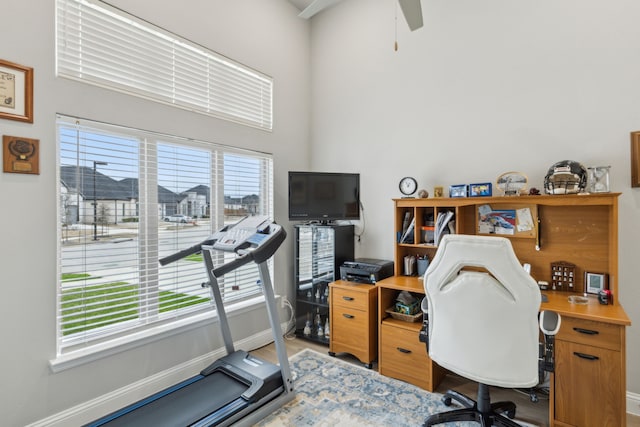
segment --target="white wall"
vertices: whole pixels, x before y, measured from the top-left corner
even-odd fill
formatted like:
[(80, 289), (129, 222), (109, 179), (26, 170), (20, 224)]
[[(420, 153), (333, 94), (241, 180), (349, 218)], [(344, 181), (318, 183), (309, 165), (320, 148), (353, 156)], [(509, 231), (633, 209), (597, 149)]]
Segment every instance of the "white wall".
[[(166, 2), (143, 0), (111, 0), (110, 3), (151, 22), (272, 76), (275, 82), (274, 129), (272, 134), (55, 77), (54, 72), (54, 0), (31, 0), (3, 2), (0, 58), (34, 68), (35, 120), (32, 125), (0, 119), (0, 134), (40, 139), (40, 175), (0, 173), (0, 192), (3, 202), (0, 211), (0, 281), (2, 285), (0, 335), (2, 342), (0, 356), (0, 412), (3, 426), (20, 426), (49, 416), (220, 348), (222, 343), (215, 328), (200, 328), (55, 374), (49, 369), (49, 360), (56, 356), (55, 306), (57, 225), (56, 218), (56, 149), (55, 114), (60, 113), (273, 153), (275, 168), (276, 221), (286, 225), (292, 237), (292, 230), (287, 221), (287, 170), (308, 167), (309, 92), (309, 25), (295, 15), (299, 12), (288, 2), (193, 0)], [(290, 236), (276, 256), (275, 285), (279, 293), (288, 292), (292, 281), (292, 240)], [(261, 309), (234, 317), (234, 339), (244, 339), (264, 330), (265, 311)], [(290, 314), (283, 312), (281, 317), (285, 321)]]
[(635, 0), (546, 0), (525, 2), (509, 0), (422, 0), (424, 28), (410, 33), (401, 14), (398, 18), (398, 52), (394, 51), (395, 0), (345, 0), (314, 18), (311, 28), (312, 100), (312, 169), (361, 172), (362, 200), (365, 208), (366, 232), (356, 250), (357, 256), (392, 259), (394, 239), (392, 198), (399, 197), (398, 179), (409, 174), (432, 194), (435, 185), (493, 182), (500, 173), (519, 170), (529, 176), (531, 185), (541, 189), (545, 173), (553, 163), (566, 159), (578, 160), (586, 166), (611, 165), (611, 186), (620, 195), (619, 299), (635, 325), (627, 329), (627, 390), (640, 394), (640, 284), (640, 265), (637, 260), (640, 231), (640, 189), (630, 188), (630, 131), (640, 130), (640, 3)]

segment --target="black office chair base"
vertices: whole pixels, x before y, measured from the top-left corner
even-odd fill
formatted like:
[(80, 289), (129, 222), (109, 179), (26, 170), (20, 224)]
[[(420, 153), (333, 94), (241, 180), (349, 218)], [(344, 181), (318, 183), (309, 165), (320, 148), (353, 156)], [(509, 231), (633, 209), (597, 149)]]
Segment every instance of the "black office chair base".
[(458, 392), (451, 390), (446, 393), (443, 398), (443, 403), (448, 406), (455, 400), (464, 406), (464, 408), (436, 414), (429, 417), (424, 424), (424, 427), (428, 427), (442, 423), (458, 421), (475, 421), (484, 427), (496, 426), (511, 427), (523, 427), (509, 418), (515, 418), (516, 406), (513, 402), (505, 401), (490, 403), (489, 396), (489, 387), (483, 384), (479, 384), (478, 393), (478, 402)]

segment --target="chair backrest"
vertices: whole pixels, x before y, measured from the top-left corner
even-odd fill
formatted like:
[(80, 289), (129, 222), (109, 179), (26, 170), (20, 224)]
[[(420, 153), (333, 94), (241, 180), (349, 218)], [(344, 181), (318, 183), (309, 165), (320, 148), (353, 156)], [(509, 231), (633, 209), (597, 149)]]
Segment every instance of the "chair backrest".
[[(541, 295), (538, 285), (520, 264), (508, 239), (503, 237), (489, 236), (459, 235), (444, 235), (433, 259), (424, 276), (424, 284), (427, 300), (429, 323), (429, 357), (439, 365), (467, 378), (489, 385), (505, 387), (531, 387), (538, 383), (538, 311), (540, 307)], [(462, 271), (466, 267), (474, 267), (473, 271)]]

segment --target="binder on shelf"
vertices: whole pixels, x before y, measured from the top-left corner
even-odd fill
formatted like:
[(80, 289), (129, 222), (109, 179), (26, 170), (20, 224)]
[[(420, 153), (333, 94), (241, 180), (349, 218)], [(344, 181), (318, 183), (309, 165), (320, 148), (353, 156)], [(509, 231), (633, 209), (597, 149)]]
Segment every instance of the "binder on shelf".
[(400, 243), (414, 243), (415, 218), (413, 218), (404, 232), (400, 240)]
[[(454, 215), (453, 211), (447, 211), (443, 212), (437, 214), (436, 224), (434, 232), (434, 243), (437, 247), (441, 239), (444, 234), (455, 234), (455, 222), (451, 221)], [(450, 221), (453, 225), (453, 227), (450, 227)]]
[(406, 211), (404, 216), (402, 228), (402, 235), (404, 235), (406, 233), (410, 223), (412, 219), (412, 215), (411, 211)]

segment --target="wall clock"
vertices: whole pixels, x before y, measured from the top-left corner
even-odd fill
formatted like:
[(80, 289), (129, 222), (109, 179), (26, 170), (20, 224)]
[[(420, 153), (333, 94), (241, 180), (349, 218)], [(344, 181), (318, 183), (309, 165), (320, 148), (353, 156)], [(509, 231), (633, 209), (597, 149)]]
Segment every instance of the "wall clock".
[(400, 192), (406, 197), (411, 197), (417, 190), (418, 185), (416, 180), (412, 177), (405, 177), (400, 180), (399, 185)]

